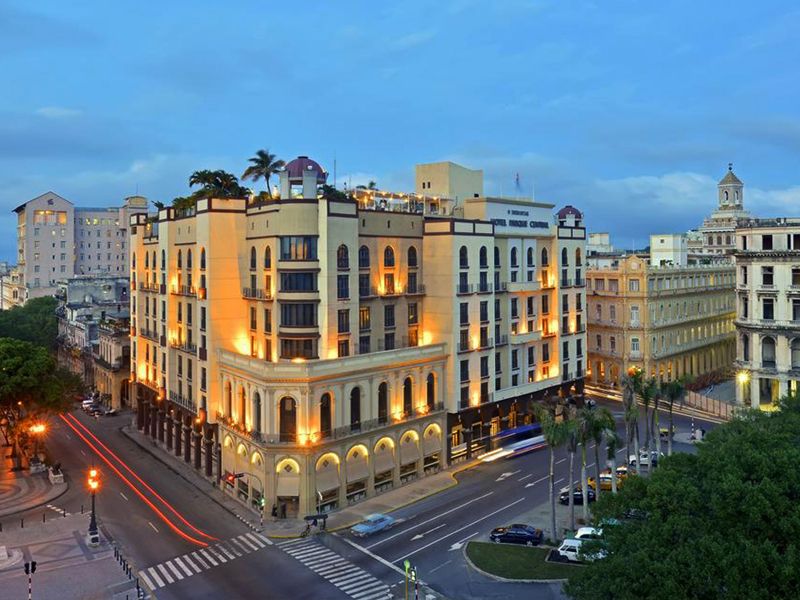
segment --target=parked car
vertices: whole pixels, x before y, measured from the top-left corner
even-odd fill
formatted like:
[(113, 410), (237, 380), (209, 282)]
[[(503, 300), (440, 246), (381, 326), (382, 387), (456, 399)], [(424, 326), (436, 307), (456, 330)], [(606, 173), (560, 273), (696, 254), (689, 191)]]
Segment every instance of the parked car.
[(98, 405), (89, 411), (90, 416), (102, 416), (106, 414), (106, 412), (104, 408)]
[(661, 438), (668, 438), (673, 436), (676, 432), (676, 427), (673, 425), (671, 429), (668, 427), (661, 427), (659, 430), (659, 434)]
[(640, 450), (639, 460), (637, 462), (637, 457), (632, 453), (629, 457), (629, 464), (632, 466), (648, 466), (652, 463), (653, 466), (657, 466), (659, 458), (659, 454), (655, 451), (650, 451), (649, 455), (646, 450)]
[(580, 527), (576, 532), (574, 537), (579, 540), (590, 539), (602, 539), (602, 529), (598, 529), (593, 527)]
[[(583, 504), (583, 497), (581, 488), (577, 487), (573, 489), (573, 500), (574, 504), (581, 505)], [(560, 494), (559, 499), (559, 503), (566, 505), (569, 503), (569, 489), (563, 489)], [(595, 501), (595, 493), (593, 489), (589, 488), (587, 490), (587, 497), (589, 502)]]
[(88, 414), (91, 414), (96, 410), (100, 408), (100, 405), (96, 403), (92, 403), (90, 404), (86, 404), (82, 406), (83, 410)]
[[(630, 475), (636, 475), (636, 469), (627, 465), (620, 465), (616, 467), (616, 472), (617, 476), (620, 480), (624, 480)], [(610, 473), (610, 469), (606, 471)]]
[(395, 524), (396, 520), (392, 517), (378, 513), (367, 516), (363, 522), (353, 526), (350, 530), (351, 534), (358, 537), (365, 537), (390, 528)]
[(116, 416), (119, 414), (119, 410), (115, 408), (111, 408), (105, 412), (105, 416)]
[[(611, 491), (613, 488), (613, 484), (612, 486), (613, 479), (610, 471), (604, 471), (600, 473), (600, 489), (603, 491)], [(591, 489), (596, 490), (596, 483), (594, 477), (588, 477), (588, 485)], [(616, 478), (617, 487), (621, 487), (622, 483), (622, 479), (618, 475)]]
[(490, 540), (497, 543), (511, 543), (524, 544), (528, 546), (540, 545), (544, 537), (541, 529), (537, 529), (529, 525), (521, 524), (513, 524), (508, 526), (495, 528), (490, 534)]
[(593, 551), (589, 554), (585, 553), (584, 542), (591, 540), (583, 539), (569, 538), (564, 540), (557, 550), (559, 556), (573, 562), (590, 562), (607, 556), (605, 550), (601, 549)]

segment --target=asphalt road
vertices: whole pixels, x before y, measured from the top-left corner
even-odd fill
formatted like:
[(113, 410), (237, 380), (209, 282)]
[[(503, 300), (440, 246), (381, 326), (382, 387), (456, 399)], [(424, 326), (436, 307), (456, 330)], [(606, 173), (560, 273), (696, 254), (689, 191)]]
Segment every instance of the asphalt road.
[[(47, 443), (49, 452), (62, 466), (70, 483), (70, 489), (54, 503), (58, 508), (73, 513), (89, 509), (91, 503), (85, 480), (89, 469), (93, 466), (100, 470), (101, 486), (96, 498), (98, 519), (102, 531), (110, 535), (128, 560), (140, 571), (161, 564), (152, 580), (159, 576), (164, 585), (157, 590), (158, 599), (264, 598), (282, 600), (289, 598), (345, 598), (349, 597), (276, 546), (253, 537), (252, 531), (196, 488), (155, 460), (119, 432), (126, 416), (112, 417), (95, 420), (76, 410), (77, 422), (59, 419), (51, 420)], [(41, 518), (42, 509), (31, 511), (30, 518)], [(107, 458), (113, 467), (102, 460)]]
[[(416, 566), (421, 578), (436, 590), (453, 598), (468, 599), (543, 598), (563, 598), (558, 584), (541, 584), (535, 585), (492, 582), (472, 571), (465, 565), (462, 548), (468, 540), (487, 540), (489, 532), (496, 527), (518, 521), (519, 516), (548, 501), (548, 451), (544, 448), (515, 458), (507, 458), (481, 464), (458, 475), (458, 485), (442, 493), (391, 513), (399, 522), (394, 528), (365, 540), (352, 538), (346, 533), (339, 535), (362, 547), (364, 552), (376, 555), (388, 562), (400, 566), (406, 558)], [(568, 466), (566, 450), (560, 449), (556, 454), (556, 484), (558, 488), (567, 485)], [(599, 404), (608, 407), (618, 420), (618, 428), (624, 439), (621, 403), (598, 398)], [(678, 432), (690, 432), (691, 418), (675, 414), (674, 422)], [(674, 443), (673, 451), (694, 452), (693, 445)], [(713, 428), (713, 423), (695, 419), (696, 427)], [(587, 462), (593, 475), (594, 453), (591, 446)], [(618, 464), (625, 464), (626, 450), (618, 452)], [(548, 523), (531, 523), (545, 529)], [(605, 449), (601, 448), (601, 460), (605, 459)], [(576, 477), (579, 477), (579, 462), (576, 463)], [(660, 425), (666, 425), (665, 412)], [(661, 450), (666, 452), (665, 441)]]

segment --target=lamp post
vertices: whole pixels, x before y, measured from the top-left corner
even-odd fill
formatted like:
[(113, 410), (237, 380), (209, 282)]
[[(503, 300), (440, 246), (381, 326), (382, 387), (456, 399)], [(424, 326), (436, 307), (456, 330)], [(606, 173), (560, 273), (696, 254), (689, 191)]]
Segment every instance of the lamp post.
[(34, 440), (34, 445), (33, 452), (34, 456), (38, 456), (39, 445), (39, 441), (41, 437), (46, 431), (46, 425), (43, 423), (35, 423), (29, 427), (29, 433), (33, 436)]
[(99, 534), (96, 519), (95, 500), (96, 492), (99, 487), (99, 474), (96, 469), (92, 468), (89, 473), (88, 485), (91, 493), (91, 513), (88, 534), (89, 539), (88, 541), (89, 545), (94, 546), (99, 545)]

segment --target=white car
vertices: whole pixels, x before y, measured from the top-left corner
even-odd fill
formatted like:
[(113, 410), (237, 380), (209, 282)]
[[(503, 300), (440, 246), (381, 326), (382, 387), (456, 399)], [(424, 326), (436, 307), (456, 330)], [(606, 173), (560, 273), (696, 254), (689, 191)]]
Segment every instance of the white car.
[(602, 529), (598, 529), (593, 527), (580, 527), (576, 532), (574, 538), (578, 540), (593, 539), (602, 539)]
[(589, 555), (583, 553), (582, 548), (585, 539), (567, 538), (562, 543), (557, 550), (558, 554), (562, 557), (572, 562), (591, 562), (595, 560), (605, 558), (606, 554), (605, 550), (600, 550)]
[[(629, 464), (632, 466), (650, 466), (652, 459), (652, 465), (657, 466), (659, 458), (659, 454), (655, 451), (652, 451), (648, 454), (647, 450), (640, 450), (638, 462), (635, 454), (631, 454), (629, 457)], [(664, 456), (662, 452), (660, 456)]]

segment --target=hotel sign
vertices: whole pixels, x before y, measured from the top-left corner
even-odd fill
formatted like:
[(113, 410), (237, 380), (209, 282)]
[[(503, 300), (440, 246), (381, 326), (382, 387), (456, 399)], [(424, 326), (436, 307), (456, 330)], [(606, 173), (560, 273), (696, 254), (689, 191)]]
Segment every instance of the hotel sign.
[(511, 227), (530, 228), (534, 229), (549, 228), (550, 223), (546, 221), (535, 220), (531, 220), (530, 210), (512, 209), (506, 209), (506, 213), (504, 217), (495, 217), (490, 219), (495, 226)]

